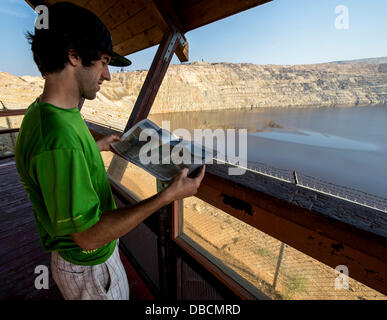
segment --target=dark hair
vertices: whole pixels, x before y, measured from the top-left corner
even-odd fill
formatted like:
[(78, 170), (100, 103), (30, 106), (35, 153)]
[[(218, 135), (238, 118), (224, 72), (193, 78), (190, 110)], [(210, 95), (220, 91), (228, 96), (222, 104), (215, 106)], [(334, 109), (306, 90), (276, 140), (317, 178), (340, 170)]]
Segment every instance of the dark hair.
[(94, 13), (87, 9), (68, 2), (58, 2), (48, 7), (49, 15), (49, 24), (47, 29), (41, 28), (35, 28), (35, 35), (27, 32), (26, 36), (31, 46), (34, 60), (43, 76), (52, 73), (61, 71), (69, 61), (69, 50), (74, 50), (79, 56), (84, 66), (91, 66), (95, 60), (99, 60), (104, 52), (112, 57), (109, 65), (116, 66), (129, 66), (131, 61), (113, 51), (113, 45), (110, 33), (104, 24)]
[(93, 61), (100, 59), (102, 54), (112, 52), (112, 43), (110, 33), (101, 21), (90, 11), (86, 9), (67, 2), (59, 2), (48, 7), (49, 15), (49, 25), (47, 29), (41, 28), (35, 28), (35, 35), (27, 32), (26, 36), (31, 46), (34, 60), (43, 76), (56, 72), (61, 71), (69, 61), (69, 50), (73, 49), (80, 57), (84, 66), (91, 66)]
[(48, 74), (58, 72), (64, 69), (65, 64), (69, 62), (68, 54), (70, 49), (74, 49), (81, 59), (83, 66), (91, 66), (93, 61), (100, 59), (104, 49), (94, 43), (90, 43), (87, 38), (85, 38), (80, 35), (71, 37), (65, 34), (59, 35), (53, 32), (39, 32), (34, 35), (29, 32), (28, 31), (26, 36), (31, 46), (31, 49), (33, 53), (33, 58), (37, 66), (43, 77)]

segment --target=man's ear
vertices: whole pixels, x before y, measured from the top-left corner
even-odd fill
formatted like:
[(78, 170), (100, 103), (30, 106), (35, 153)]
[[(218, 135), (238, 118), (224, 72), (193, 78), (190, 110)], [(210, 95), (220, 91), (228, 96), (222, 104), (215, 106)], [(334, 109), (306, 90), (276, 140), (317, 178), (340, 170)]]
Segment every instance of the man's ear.
[(81, 59), (78, 54), (74, 49), (69, 49), (68, 51), (68, 55), (69, 61), (72, 66), (76, 66), (81, 64)]

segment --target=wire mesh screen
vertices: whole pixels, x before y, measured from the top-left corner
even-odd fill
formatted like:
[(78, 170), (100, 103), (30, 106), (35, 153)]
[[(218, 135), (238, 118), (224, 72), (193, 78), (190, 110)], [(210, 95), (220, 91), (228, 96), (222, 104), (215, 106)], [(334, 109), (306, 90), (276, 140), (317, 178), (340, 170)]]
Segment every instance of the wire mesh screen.
[(224, 298), (220, 293), (205, 280), (200, 276), (200, 274), (190, 267), (190, 265), (180, 259), (181, 267), (181, 290), (180, 299), (185, 300), (223, 300)]
[(191, 197), (184, 200), (183, 227), (183, 233), (199, 245), (207, 257), (213, 256), (220, 260), (225, 266), (233, 271), (271, 299), (291, 300), (295, 299), (299, 300), (306, 299), (318, 300), (327, 299), (387, 299), (386, 296), (348, 277), (348, 287), (335, 287), (335, 281), (338, 277), (334, 269), (314, 259), (235, 218), (195, 197)]

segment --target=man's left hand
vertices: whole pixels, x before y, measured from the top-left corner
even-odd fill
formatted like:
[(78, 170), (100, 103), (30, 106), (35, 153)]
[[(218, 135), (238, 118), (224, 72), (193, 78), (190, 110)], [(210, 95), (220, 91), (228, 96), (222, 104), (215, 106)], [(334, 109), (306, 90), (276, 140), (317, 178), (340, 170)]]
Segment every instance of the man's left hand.
[(121, 139), (121, 135), (117, 134), (112, 135), (106, 136), (96, 141), (98, 147), (101, 152), (104, 151), (113, 151), (113, 150), (110, 145), (112, 143), (118, 141), (122, 141)]

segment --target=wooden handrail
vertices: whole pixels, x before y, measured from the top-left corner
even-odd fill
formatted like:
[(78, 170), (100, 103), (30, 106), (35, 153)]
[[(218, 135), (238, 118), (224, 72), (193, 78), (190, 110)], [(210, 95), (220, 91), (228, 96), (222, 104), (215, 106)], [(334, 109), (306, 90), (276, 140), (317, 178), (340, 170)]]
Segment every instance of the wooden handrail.
[(0, 129), (0, 135), (5, 134), (13, 133), (18, 132), (19, 132), (19, 129), (21, 128), (10, 128), (8, 129)]
[(27, 110), (28, 109), (13, 109), (9, 110), (0, 110), (0, 117), (6, 117), (13, 116), (24, 115)]

